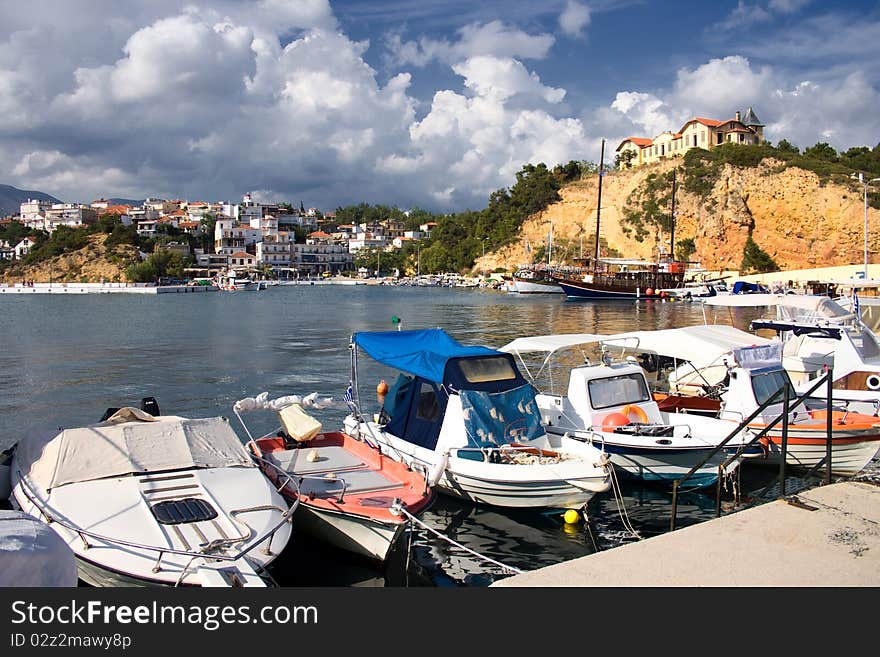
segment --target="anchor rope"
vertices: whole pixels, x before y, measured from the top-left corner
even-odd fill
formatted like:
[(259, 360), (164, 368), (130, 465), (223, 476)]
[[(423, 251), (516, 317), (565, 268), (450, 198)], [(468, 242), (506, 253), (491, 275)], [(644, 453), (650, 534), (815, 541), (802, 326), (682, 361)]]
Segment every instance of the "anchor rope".
[(493, 564), (507, 571), (517, 574), (521, 574), (525, 571), (502, 563), (485, 555), (479, 553), (457, 542), (426, 524), (410, 513), (400, 505), (396, 505), (392, 507), (392, 512), (405, 516), (412, 522), (439, 538), (446, 541), (452, 545), (478, 558)]

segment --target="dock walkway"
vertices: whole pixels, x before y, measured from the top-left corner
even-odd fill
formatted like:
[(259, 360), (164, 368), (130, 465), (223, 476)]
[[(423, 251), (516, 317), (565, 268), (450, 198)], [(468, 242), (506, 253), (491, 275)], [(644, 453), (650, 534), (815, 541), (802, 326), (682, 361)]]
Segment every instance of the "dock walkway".
[(880, 585), (880, 486), (870, 482), (846, 481), (802, 491), (795, 496), (747, 509), (637, 542), (507, 578), (494, 583), (493, 587), (702, 587), (867, 587)]

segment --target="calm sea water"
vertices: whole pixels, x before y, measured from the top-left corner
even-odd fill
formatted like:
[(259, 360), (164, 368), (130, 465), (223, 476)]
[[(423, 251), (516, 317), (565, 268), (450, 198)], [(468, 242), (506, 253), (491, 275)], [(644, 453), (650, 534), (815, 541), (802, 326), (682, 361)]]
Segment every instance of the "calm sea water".
[[(333, 407), (313, 413), (329, 428), (339, 428), (346, 411), (341, 399), (349, 380), (349, 338), (355, 331), (394, 330), (393, 317), (400, 317), (402, 329), (441, 327), (462, 343), (497, 347), (524, 335), (579, 332), (602, 333), (684, 326), (703, 322), (701, 305), (680, 302), (602, 303), (567, 301), (560, 295), (517, 295), (469, 289), (318, 285), (314, 286), (281, 286), (258, 292), (175, 295), (10, 295), (0, 298), (0, 449), (8, 447), (28, 432), (96, 422), (108, 407), (138, 404), (143, 397), (155, 397), (163, 414), (232, 417), (234, 401), (266, 391), (270, 397), (317, 392), (338, 402)], [(611, 492), (594, 497), (588, 509), (590, 524), (566, 525), (558, 514), (502, 511), (468, 505), (441, 496), (422, 518), (428, 525), (466, 547), (523, 571), (549, 565), (635, 540), (629, 526), (644, 537), (669, 530), (670, 496), (663, 491), (623, 483), (620, 501)], [(297, 535), (273, 569), (281, 585), (311, 586), (396, 585), (484, 586), (509, 573), (419, 529), (409, 535), (409, 545), (384, 570)], [(688, 493), (680, 498), (676, 524), (683, 526), (715, 517), (714, 488), (712, 494)], [(362, 396), (367, 399), (380, 379), (394, 375), (363, 356), (359, 361)], [(741, 490), (748, 495), (772, 483), (774, 474), (742, 472)], [(253, 432), (272, 430), (275, 417), (244, 417)], [(560, 363), (571, 367), (596, 352), (572, 354)], [(731, 319), (743, 329), (752, 317), (743, 313)], [(787, 492), (810, 483), (791, 478)]]

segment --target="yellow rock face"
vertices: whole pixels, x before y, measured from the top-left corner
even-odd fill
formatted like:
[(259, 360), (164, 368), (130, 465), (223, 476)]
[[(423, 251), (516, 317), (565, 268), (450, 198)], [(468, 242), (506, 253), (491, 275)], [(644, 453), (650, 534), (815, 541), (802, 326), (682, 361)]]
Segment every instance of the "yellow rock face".
[[(710, 194), (703, 199), (684, 191), (680, 174), (676, 194), (677, 223), (675, 241), (692, 237), (698, 250), (692, 258), (708, 269), (738, 269), (750, 230), (756, 243), (774, 259), (782, 270), (857, 264), (864, 261), (864, 202), (862, 189), (856, 184), (821, 183), (816, 174), (797, 168), (781, 169), (779, 162), (765, 160), (759, 167), (741, 168), (725, 165)], [(555, 247), (553, 260), (579, 256), (582, 241), (585, 257), (592, 257), (592, 241), (595, 234), (598, 178), (593, 174), (560, 190), (562, 200), (530, 218), (522, 227), (520, 242), (490, 254), (477, 265), (490, 270), (500, 266), (510, 269), (531, 260), (525, 244), (535, 247), (545, 243), (552, 224)], [(625, 235), (620, 223), (628, 197), (653, 173), (664, 173), (683, 162), (677, 159), (639, 168), (606, 174), (602, 184), (601, 236), (607, 244), (625, 257), (656, 258), (661, 235), (653, 234), (641, 242)], [(869, 261), (873, 261), (880, 248), (880, 217), (877, 210), (868, 208)], [(559, 242), (567, 242), (568, 249), (565, 253)]]
[(20, 283), (24, 280), (38, 282), (128, 282), (124, 270), (131, 264), (137, 261), (137, 250), (132, 245), (118, 245), (112, 249), (112, 261), (107, 257), (111, 255), (104, 245), (105, 234), (90, 236), (88, 245), (78, 251), (62, 255), (30, 267), (17, 266), (7, 270), (0, 277), (0, 282), (9, 283)]

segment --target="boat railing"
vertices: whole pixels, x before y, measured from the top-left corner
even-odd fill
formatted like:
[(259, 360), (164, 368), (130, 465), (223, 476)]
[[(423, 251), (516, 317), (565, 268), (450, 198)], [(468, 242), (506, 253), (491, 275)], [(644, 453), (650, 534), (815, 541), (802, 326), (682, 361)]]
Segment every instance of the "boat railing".
[[(248, 528), (249, 534), (238, 538), (209, 541), (201, 545), (199, 551), (177, 549), (169, 546), (158, 546), (106, 536), (77, 526), (52, 514), (52, 510), (47, 508), (39, 498), (39, 494), (34, 490), (22, 472), (18, 471), (18, 478), (23, 493), (48, 524), (57, 524), (73, 533), (82, 541), (84, 551), (93, 547), (88, 539), (108, 545), (126, 547), (158, 554), (152, 570), (155, 574), (162, 570), (162, 561), (165, 555), (187, 556), (192, 557), (183, 568), (178, 584), (194, 559), (210, 557), (211, 561), (235, 562), (243, 558), (255, 548), (268, 539), (268, 543), (263, 551), (266, 555), (271, 554), (271, 544), (275, 534), (282, 526), (291, 522), (293, 513), (299, 504), (298, 496), (286, 510), (276, 505), (267, 505), (233, 510), (228, 513), (234, 520)], [(257, 538), (253, 538), (253, 529), (235, 516), (252, 512), (273, 510), (281, 513), (281, 520)], [(252, 541), (250, 545), (234, 554), (224, 554), (217, 551), (248, 540)]]
[[(259, 456), (252, 450), (252, 458), (260, 464), (264, 465), (273, 470), (280, 476), (276, 479), (282, 483), (275, 482), (277, 487), (276, 489), (279, 493), (289, 484), (295, 484), (295, 497), (299, 499), (302, 481), (307, 480), (312, 480), (326, 482), (334, 481), (342, 483), (342, 489), (336, 501), (343, 504), (348, 485), (345, 479), (328, 474), (322, 476), (301, 474), (287, 470), (268, 460), (263, 457), (261, 451)], [(254, 450), (259, 450), (258, 446), (254, 440), (247, 442), (247, 446)]]
[(778, 397), (782, 396), (783, 412), (751, 437), (749, 441), (740, 445), (738, 449), (723, 462), (719, 464), (719, 474), (716, 492), (716, 518), (721, 516), (721, 491), (723, 475), (727, 468), (758, 441), (763, 438), (781, 422), (780, 471), (778, 480), (780, 485), (781, 496), (785, 496), (785, 469), (787, 453), (789, 418), (791, 411), (811, 397), (814, 391), (824, 384), (827, 386), (826, 443), (826, 455), (824, 461), (820, 461), (807, 472), (808, 476), (824, 462), (826, 469), (825, 482), (830, 484), (832, 471), (832, 387), (833, 381), (832, 370), (830, 367), (825, 374), (817, 380), (812, 387), (791, 402), (789, 384), (784, 384), (753, 411), (748, 417), (741, 421), (713, 451), (680, 478), (673, 482), (672, 503), (670, 530), (674, 530), (677, 508), (677, 493), (682, 484), (729, 443), (736, 435), (749, 430), (749, 424), (770, 406), (778, 402)]

